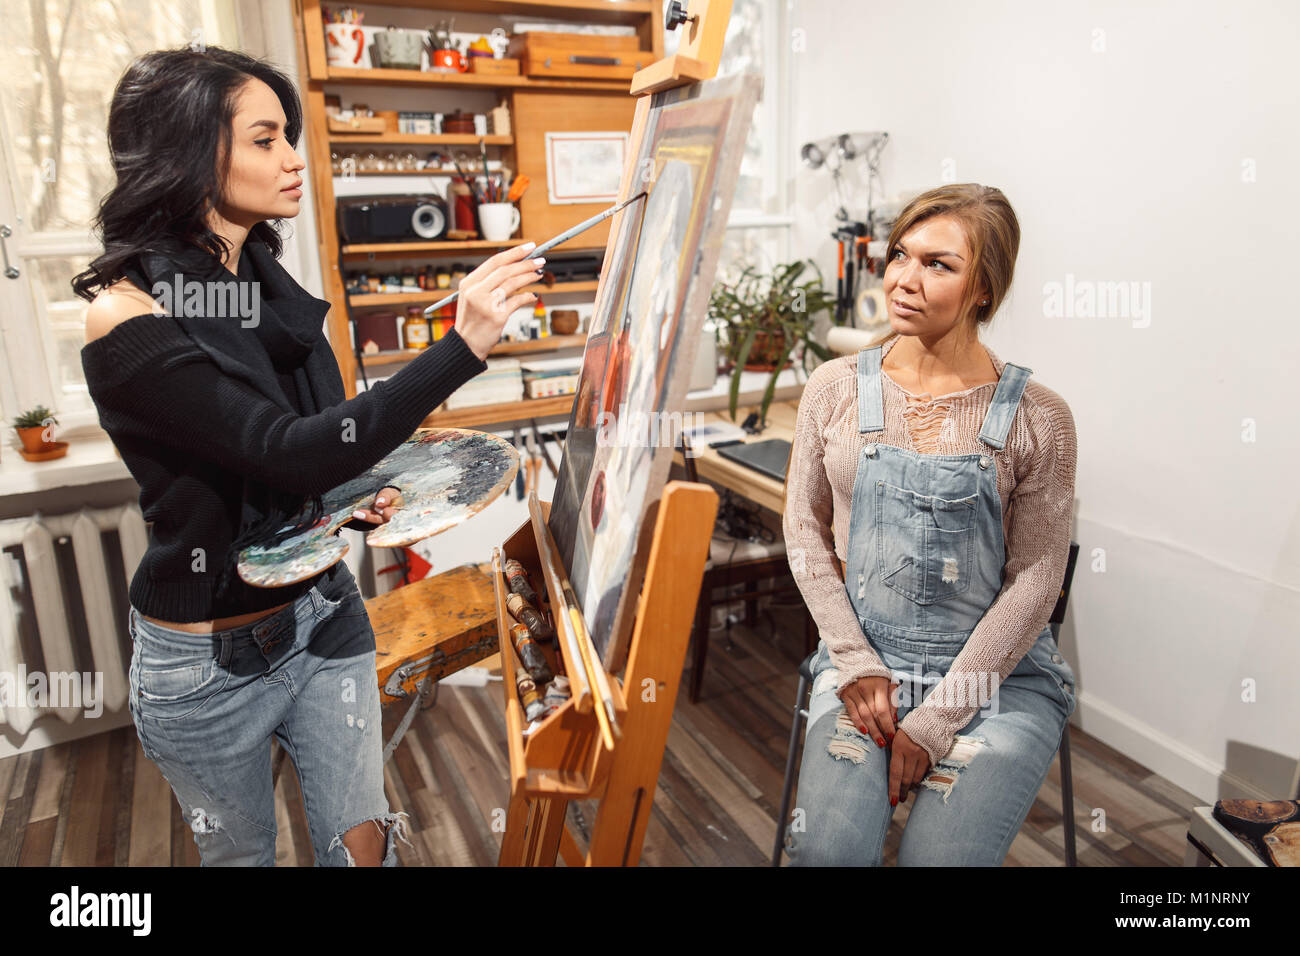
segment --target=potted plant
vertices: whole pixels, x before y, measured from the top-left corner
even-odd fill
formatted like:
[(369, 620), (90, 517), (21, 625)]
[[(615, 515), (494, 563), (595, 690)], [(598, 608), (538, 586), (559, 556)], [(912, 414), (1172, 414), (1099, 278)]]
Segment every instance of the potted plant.
[(12, 423), (19, 436), (25, 452), (33, 454), (47, 451), (54, 447), (53, 432), (48, 427), (58, 423), (52, 412), (42, 404), (16, 417)]
[[(802, 365), (807, 373), (809, 350), (824, 361), (834, 356), (811, 337), (817, 316), (831, 310), (835, 300), (824, 287), (820, 271), (811, 260), (799, 260), (778, 266), (769, 273), (748, 265), (732, 283), (717, 283), (710, 299), (709, 314), (731, 370), (730, 387), (730, 412), (733, 422), (736, 417), (741, 374), (745, 370), (771, 370), (771, 375), (762, 399), (759, 415), (763, 423), (773, 398), (779, 373), (790, 364), (791, 354), (802, 344)], [(816, 275), (799, 282), (809, 265), (813, 266)], [(720, 341), (725, 329), (726, 342)]]

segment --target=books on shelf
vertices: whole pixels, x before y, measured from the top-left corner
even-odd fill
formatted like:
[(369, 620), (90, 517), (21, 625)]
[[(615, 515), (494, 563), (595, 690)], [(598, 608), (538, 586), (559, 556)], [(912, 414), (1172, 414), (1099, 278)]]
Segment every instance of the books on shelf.
[(485, 405), (522, 401), (525, 392), (520, 360), (512, 358), (487, 358), (488, 368), (461, 387), (446, 400), (444, 407), (448, 410), (456, 410)]

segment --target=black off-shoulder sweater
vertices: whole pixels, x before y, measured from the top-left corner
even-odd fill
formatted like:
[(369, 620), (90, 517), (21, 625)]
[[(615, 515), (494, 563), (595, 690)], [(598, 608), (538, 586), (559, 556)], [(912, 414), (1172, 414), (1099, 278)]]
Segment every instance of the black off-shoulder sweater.
[(249, 238), (241, 253), (238, 277), (203, 250), (169, 247), (137, 257), (124, 273), (171, 313), (141, 315), (124, 321), (80, 351), (86, 381), (101, 422), (140, 487), (140, 507), (151, 527), (148, 548), (130, 583), (129, 602), (141, 613), (171, 622), (192, 622), (250, 613), (290, 601), (307, 592), (323, 575), (280, 588), (254, 588), (236, 577), (227, 589), (219, 588), (220, 572), (240, 531), (266, 516), (272, 491), (309, 498), (356, 477), (412, 435), (426, 415), (486, 366), (453, 329), (396, 374), (346, 401), (339, 368), (321, 326), (330, 304), (307, 293), (286, 272), (263, 242)]

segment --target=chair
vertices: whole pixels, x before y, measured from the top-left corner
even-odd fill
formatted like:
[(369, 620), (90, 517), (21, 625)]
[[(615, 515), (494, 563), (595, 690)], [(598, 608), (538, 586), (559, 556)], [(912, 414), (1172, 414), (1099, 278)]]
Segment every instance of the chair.
[[(804, 658), (799, 667), (799, 682), (796, 696), (772, 861), (771, 866), (779, 867), (784, 844), (792, 794), (805, 724), (808, 714), (808, 696), (812, 679), (811, 666), (816, 655), (814, 651)], [(1062, 808), (1066, 865), (1071, 867), (1077, 866), (1072, 780), (1069, 744), (1069, 720), (1064, 725), (1060, 747)], [(1079, 548), (1076, 543), (1071, 542), (1061, 591), (1049, 621), (1054, 640), (1059, 641), (1059, 629), (1064, 617)]]

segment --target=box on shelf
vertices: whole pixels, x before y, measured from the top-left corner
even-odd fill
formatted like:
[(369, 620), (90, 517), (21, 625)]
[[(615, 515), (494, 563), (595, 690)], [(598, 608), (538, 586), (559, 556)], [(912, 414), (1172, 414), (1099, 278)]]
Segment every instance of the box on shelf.
[(524, 74), (536, 77), (561, 77), (615, 80), (630, 79), (637, 71), (654, 63), (656, 59), (652, 51), (641, 49), (639, 38), (635, 36), (607, 36), (551, 32), (531, 32), (511, 38), (509, 56), (521, 59)]
[(528, 397), (532, 399), (572, 394), (576, 393), (579, 377), (578, 373), (567, 375), (540, 377), (527, 379), (526, 386)]
[(520, 60), (513, 58), (471, 57), (469, 61), (469, 73), (485, 75), (520, 75)]
[(373, 116), (369, 117), (350, 115), (343, 117), (330, 115), (327, 119), (328, 130), (333, 133), (340, 133), (344, 134), (353, 133), (383, 133), (387, 131), (387, 120), (382, 116)]
[(566, 358), (531, 360), (521, 364), (524, 382), (529, 398), (539, 398), (576, 393), (582, 358)]

